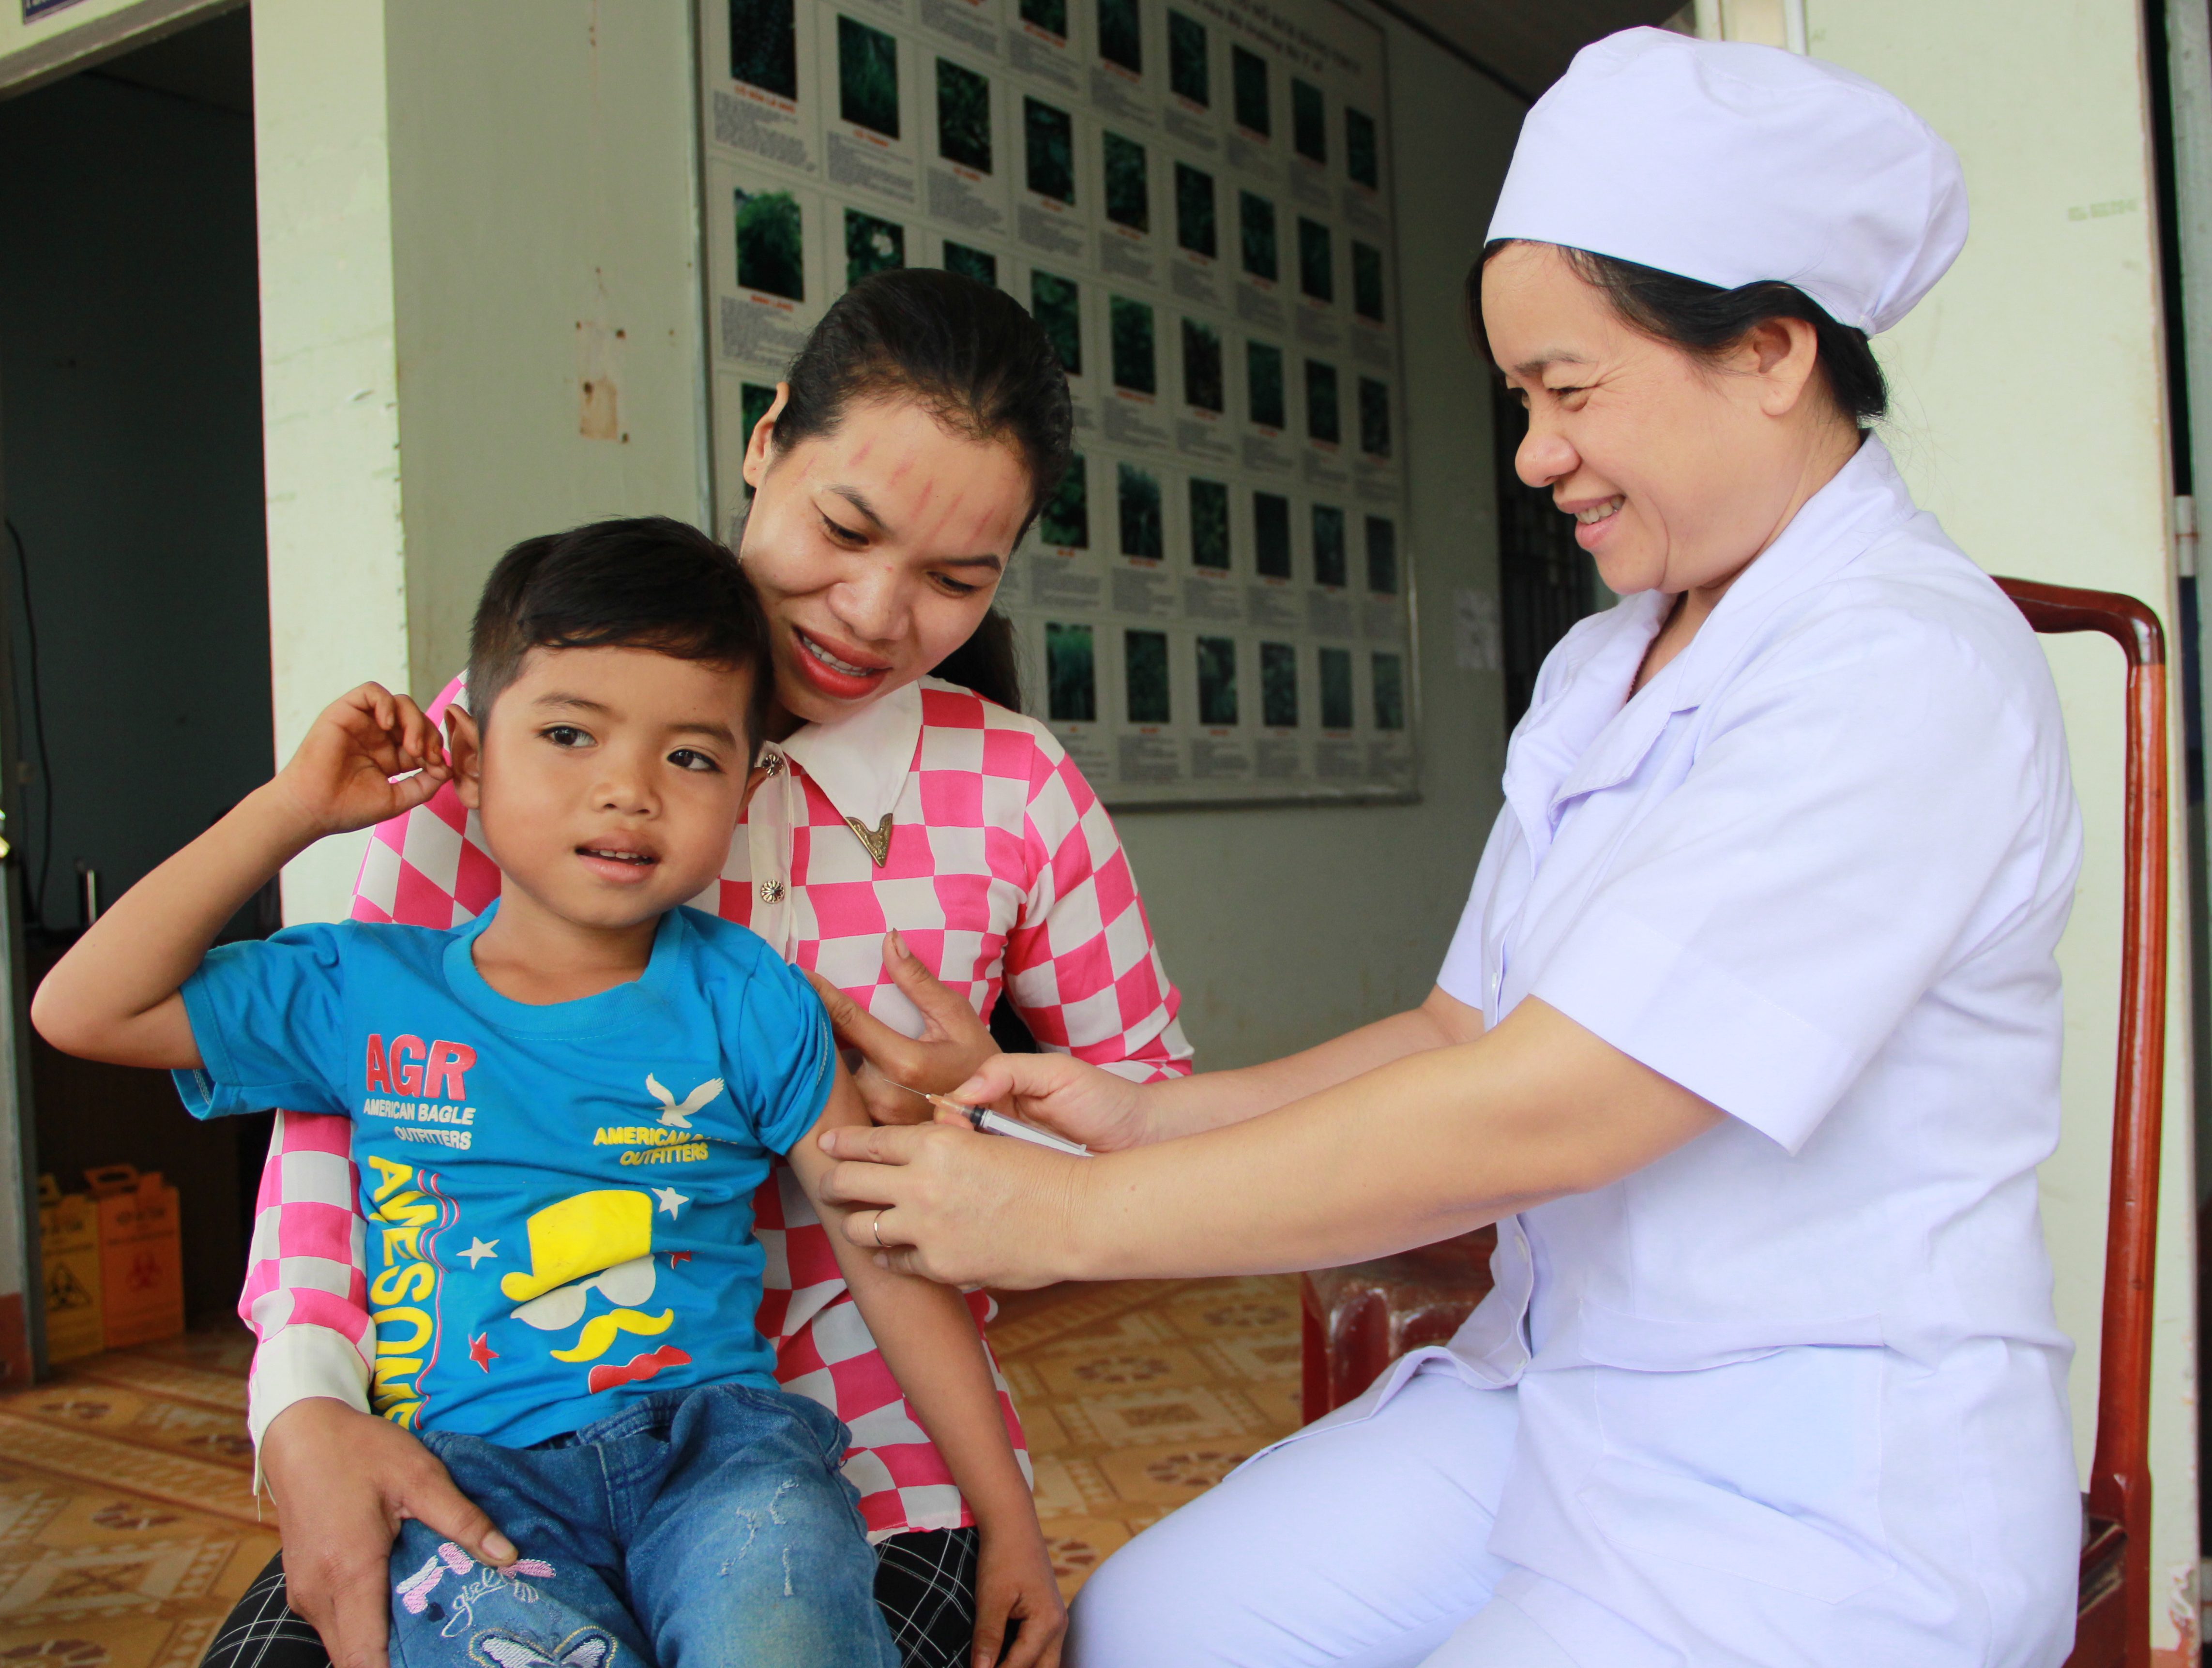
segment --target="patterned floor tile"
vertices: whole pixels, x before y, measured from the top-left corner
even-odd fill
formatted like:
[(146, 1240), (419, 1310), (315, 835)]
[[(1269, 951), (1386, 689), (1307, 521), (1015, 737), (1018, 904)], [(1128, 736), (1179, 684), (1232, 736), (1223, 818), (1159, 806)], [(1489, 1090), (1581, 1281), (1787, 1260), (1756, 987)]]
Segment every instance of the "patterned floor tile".
[(1255, 1452), (1263, 1442), (1229, 1440), (1173, 1443), (1119, 1450), (1103, 1455), (1098, 1463), (1101, 1470), (1122, 1500), (1156, 1507), (1178, 1505), (1205, 1492)]
[(1029, 1449), (1033, 1457), (1056, 1455), (1070, 1449), (1071, 1440), (1050, 1404), (1039, 1392), (1024, 1396), (1018, 1390), (1015, 1393)]
[(251, 1458), (240, 1417), (251, 1338), (236, 1326), (70, 1363), (52, 1381), (0, 1397), (0, 1668), (195, 1668), (224, 1616), (279, 1544), (273, 1517), (262, 1522), (249, 1493)]
[(0, 1622), (0, 1668), (194, 1668), (222, 1620), (219, 1616), (105, 1619), (44, 1628), (16, 1628)]
[(1071, 1435), (1113, 1450), (1148, 1443), (1234, 1438), (1267, 1431), (1268, 1425), (1250, 1397), (1236, 1386), (1168, 1384), (1112, 1395), (1082, 1397), (1060, 1404), (1058, 1410)]
[(127, 1353), (132, 1357), (177, 1362), (234, 1377), (242, 1383), (248, 1372), (254, 1347), (253, 1336), (242, 1327), (226, 1324), (192, 1330), (167, 1341), (143, 1345)]
[(1034, 1479), (1033, 1494), (1041, 1519), (1085, 1515), (1103, 1491), (1097, 1489), (1085, 1490), (1084, 1481), (1067, 1462), (1053, 1457), (1033, 1457)]
[(1162, 1308), (1161, 1317), (1188, 1336), (1218, 1342), (1224, 1334), (1296, 1339), (1301, 1322), (1294, 1277), (1188, 1282), (1190, 1288), (1170, 1299)]
[(141, 1434), (128, 1428), (118, 1436), (73, 1428), (59, 1422), (15, 1417), (11, 1409), (0, 1404), (0, 1448), (19, 1463), (88, 1485), (119, 1488), (169, 1503), (188, 1506), (254, 1525), (262, 1520), (251, 1495), (251, 1470), (169, 1452), (128, 1440)]
[(250, 1473), (252, 1452), (243, 1427), (242, 1410), (233, 1411), (108, 1385), (76, 1380), (55, 1384), (41, 1394), (33, 1391), (12, 1398), (6, 1405), (5, 1413), (81, 1431), (90, 1431), (137, 1445), (162, 1448), (193, 1458), (227, 1462), (239, 1470)]
[(1054, 1574), (1064, 1596), (1071, 1598), (1106, 1556), (1131, 1538), (1131, 1527), (1119, 1518), (1072, 1517), (1044, 1520), (1043, 1530)]
[(1239, 1377), (1203, 1366), (1189, 1347), (1182, 1344), (1152, 1344), (1134, 1348), (1074, 1348), (1060, 1344), (1035, 1358), (1033, 1364), (1043, 1395), (1055, 1399)]
[(246, 1409), (246, 1385), (240, 1374), (150, 1356), (117, 1351), (73, 1363), (57, 1377), (59, 1383), (73, 1385), (113, 1385), (172, 1401), (191, 1403), (243, 1419)]
[(1029, 1433), (1036, 1464), (1038, 1507), (1062, 1591), (1071, 1595), (1119, 1544), (1212, 1486), (1260, 1448), (1299, 1425), (1299, 1314), (1295, 1276), (1218, 1280), (1136, 1281), (1023, 1294), (991, 1334)]
[[(222, 1618), (278, 1544), (273, 1515), (256, 1511), (242, 1419), (251, 1336), (234, 1325), (70, 1363), (52, 1381), (0, 1398), (0, 1668), (194, 1668)], [(1298, 1311), (1294, 1278), (1122, 1282), (1018, 1294), (991, 1333), (1030, 1437), (1040, 1510), (1062, 1589), (1071, 1594), (1115, 1548), (1215, 1482), (1256, 1449), (1297, 1426)]]
[(159, 1614), (170, 1601), (205, 1598), (236, 1548), (228, 1539), (193, 1538), (65, 1550), (46, 1549), (36, 1559), (14, 1568), (0, 1564), (0, 1615), (12, 1625), (70, 1622), (116, 1614)]
[(1209, 1374), (1218, 1377), (1254, 1384), (1299, 1379), (1301, 1372), (1302, 1342), (1296, 1334), (1285, 1338), (1264, 1333), (1226, 1335), (1216, 1340), (1189, 1346)]

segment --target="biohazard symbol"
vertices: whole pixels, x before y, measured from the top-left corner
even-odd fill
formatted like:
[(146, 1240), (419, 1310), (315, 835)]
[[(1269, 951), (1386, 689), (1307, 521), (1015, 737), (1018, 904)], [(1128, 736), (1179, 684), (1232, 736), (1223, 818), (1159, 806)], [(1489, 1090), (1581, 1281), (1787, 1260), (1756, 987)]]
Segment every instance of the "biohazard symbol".
[(92, 1307), (94, 1302), (93, 1295), (67, 1264), (57, 1262), (47, 1267), (46, 1282), (47, 1306), (50, 1311)]

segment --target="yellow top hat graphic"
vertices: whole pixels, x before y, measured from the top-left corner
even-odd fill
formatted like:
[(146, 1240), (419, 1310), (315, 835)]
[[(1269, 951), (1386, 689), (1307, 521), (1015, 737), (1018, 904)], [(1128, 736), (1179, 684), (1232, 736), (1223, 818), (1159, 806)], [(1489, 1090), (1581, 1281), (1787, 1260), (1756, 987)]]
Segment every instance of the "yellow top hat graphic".
[(651, 1253), (653, 1204), (650, 1196), (640, 1190), (611, 1190), (581, 1193), (562, 1200), (531, 1215), (526, 1223), (533, 1268), (528, 1272), (510, 1273), (502, 1278), (500, 1289), (511, 1300), (524, 1303), (568, 1282)]

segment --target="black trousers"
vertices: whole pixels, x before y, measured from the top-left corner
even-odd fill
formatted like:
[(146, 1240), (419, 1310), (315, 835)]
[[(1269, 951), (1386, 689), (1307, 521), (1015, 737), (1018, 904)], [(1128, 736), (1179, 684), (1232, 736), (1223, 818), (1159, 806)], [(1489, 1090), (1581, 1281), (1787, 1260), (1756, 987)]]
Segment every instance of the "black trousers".
[[(977, 1531), (973, 1528), (893, 1535), (878, 1544), (874, 1596), (907, 1668), (967, 1668), (975, 1624)], [(330, 1658), (315, 1628), (289, 1607), (281, 1552), (264, 1568), (234, 1606), (210, 1647), (200, 1668), (331, 1668)]]

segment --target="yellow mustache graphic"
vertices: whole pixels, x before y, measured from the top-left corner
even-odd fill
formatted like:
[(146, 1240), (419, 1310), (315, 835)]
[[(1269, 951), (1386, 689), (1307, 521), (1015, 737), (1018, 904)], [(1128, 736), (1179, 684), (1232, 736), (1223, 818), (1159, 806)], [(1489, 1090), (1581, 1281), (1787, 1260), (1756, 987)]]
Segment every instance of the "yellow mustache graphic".
[(586, 1321), (574, 1349), (550, 1351), (553, 1359), (567, 1362), (581, 1362), (597, 1360), (612, 1346), (619, 1335), (625, 1332), (649, 1336), (663, 1332), (672, 1324), (672, 1307), (654, 1317), (631, 1309), (618, 1309)]

